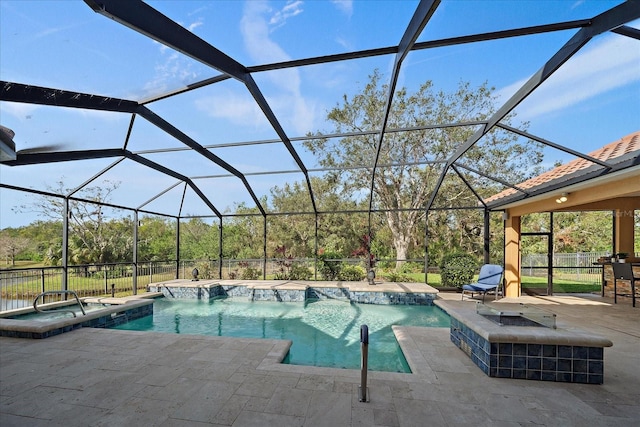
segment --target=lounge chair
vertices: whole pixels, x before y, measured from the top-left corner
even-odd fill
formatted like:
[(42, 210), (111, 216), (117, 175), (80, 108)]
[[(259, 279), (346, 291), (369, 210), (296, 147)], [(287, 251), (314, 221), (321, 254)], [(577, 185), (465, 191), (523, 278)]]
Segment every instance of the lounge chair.
[(475, 293), (481, 293), (483, 297), (483, 301), (484, 303), (484, 298), (487, 292), (494, 291), (497, 299), (498, 290), (502, 279), (503, 267), (499, 265), (486, 264), (481, 267), (478, 280), (476, 283), (467, 284), (462, 286), (462, 299), (464, 298), (465, 292), (470, 292), (472, 298)]

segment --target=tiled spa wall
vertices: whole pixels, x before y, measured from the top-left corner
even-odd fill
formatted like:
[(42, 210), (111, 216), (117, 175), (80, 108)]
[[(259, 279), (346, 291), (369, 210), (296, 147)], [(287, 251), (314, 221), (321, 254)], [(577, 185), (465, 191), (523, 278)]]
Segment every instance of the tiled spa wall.
[(493, 377), (550, 381), (596, 384), (602, 384), (604, 367), (603, 359), (604, 349), (600, 347), (592, 347), (548, 344), (518, 343), (491, 343), (464, 324), (452, 317), (451, 322), (450, 337), (452, 342), (467, 354), (476, 365), (486, 374)]

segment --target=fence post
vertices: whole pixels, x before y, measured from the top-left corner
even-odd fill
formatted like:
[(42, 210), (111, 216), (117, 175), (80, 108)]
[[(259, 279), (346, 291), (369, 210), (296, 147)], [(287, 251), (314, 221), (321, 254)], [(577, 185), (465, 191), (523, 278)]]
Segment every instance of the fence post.
[(138, 266), (136, 261), (132, 265), (132, 273), (133, 291), (133, 295), (137, 295), (138, 287)]

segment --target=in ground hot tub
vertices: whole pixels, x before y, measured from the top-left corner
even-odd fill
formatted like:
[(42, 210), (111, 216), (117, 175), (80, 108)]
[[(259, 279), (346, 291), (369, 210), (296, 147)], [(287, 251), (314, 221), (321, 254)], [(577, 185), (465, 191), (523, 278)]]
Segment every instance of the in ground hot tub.
[(90, 310), (85, 310), (85, 315), (78, 311), (76, 315), (72, 315), (71, 311), (78, 307), (76, 301), (64, 301), (38, 306), (48, 310), (56, 308), (60, 311), (47, 311), (39, 313), (32, 307), (11, 310), (0, 313), (0, 336), (19, 338), (28, 338), (41, 339), (67, 332), (83, 327), (106, 328), (121, 324), (135, 319), (153, 314), (153, 300), (144, 298), (82, 298), (83, 304), (93, 305)]
[(450, 340), (469, 356), (473, 362), (489, 376), (494, 377), (549, 381), (597, 384), (602, 384), (604, 377), (604, 348), (612, 346), (612, 342), (604, 337), (574, 327), (561, 324), (556, 325), (556, 317), (551, 313), (531, 307), (523, 307), (518, 304), (498, 303), (488, 304), (482, 307), (467, 302), (439, 300), (435, 303), (451, 316)]

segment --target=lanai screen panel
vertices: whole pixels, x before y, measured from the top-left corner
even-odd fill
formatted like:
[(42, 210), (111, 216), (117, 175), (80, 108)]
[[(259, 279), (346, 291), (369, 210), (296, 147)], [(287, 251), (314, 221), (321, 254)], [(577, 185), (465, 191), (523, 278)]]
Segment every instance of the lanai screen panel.
[[(518, 139), (547, 140), (571, 149), (545, 148), (545, 153), (568, 154), (572, 150), (589, 151), (638, 129), (638, 91), (638, 4), (633, 2), (609, 1), (579, 3), (545, 2), (545, 7), (525, 2), (266, 2), (102, 2), (80, 2), (2, 2), (0, 49), (3, 55), (0, 77), (4, 82), (43, 87), (43, 98), (13, 103), (4, 84), (0, 106), (2, 125), (14, 130), (17, 150), (48, 146), (63, 154), (73, 150), (89, 151), (110, 149), (110, 162), (122, 157), (148, 168), (151, 176), (171, 177), (150, 191), (138, 192), (134, 185), (127, 194), (164, 195), (172, 185), (188, 189), (211, 211), (231, 212), (234, 206), (252, 205), (270, 212), (285, 213), (271, 198), (272, 191), (299, 182), (309, 193), (303, 211), (317, 212), (315, 188), (323, 188), (309, 178), (323, 178), (331, 173), (301, 138), (307, 133), (331, 134), (331, 141), (357, 137), (369, 138), (372, 149), (362, 150), (352, 167), (368, 168), (369, 174), (392, 166), (377, 163), (377, 149), (395, 148), (390, 131), (400, 135), (392, 113), (385, 118), (386, 102), (398, 103), (402, 87), (411, 92), (430, 80), (435, 91), (453, 92), (460, 83), (495, 86), (495, 102), (478, 113), (433, 116), (426, 110), (415, 114), (416, 129), (399, 131), (420, 133), (426, 146), (446, 136), (453, 144), (439, 155), (425, 155), (425, 166), (439, 171), (442, 184), (455, 167), (468, 166), (476, 154), (491, 155), (490, 135), (482, 135), (483, 119), (509, 133), (508, 125), (517, 128)], [(351, 127), (327, 120), (327, 112), (359, 93), (377, 72), (381, 89), (394, 82), (392, 70), (398, 71), (396, 93), (381, 92), (370, 121), (355, 119)], [(558, 51), (570, 38), (593, 31), (596, 36), (570, 56)], [(537, 73), (548, 68), (560, 67), (526, 97), (517, 92)], [(372, 200), (374, 210), (383, 207), (365, 185), (353, 193), (358, 201)], [(80, 99), (76, 109), (64, 108), (50, 98), (60, 89), (68, 92), (67, 104)], [(12, 169), (32, 170), (33, 166), (11, 166), (2, 164), (2, 185), (13, 185)], [(27, 175), (55, 180), (55, 163)], [(76, 160), (68, 171), (81, 170), (94, 160)], [(126, 169), (121, 180), (145, 181)], [(494, 111), (504, 106), (506, 117), (518, 113), (511, 123)], [(132, 208), (151, 203), (145, 198), (130, 203)], [(164, 19), (165, 25), (154, 25), (151, 15)], [(170, 211), (182, 212), (183, 197)], [(222, 194), (237, 195), (237, 199), (224, 202)], [(487, 169), (475, 174), (490, 179)], [(129, 6), (141, 12), (127, 16)], [(35, 185), (24, 177), (25, 189)], [(105, 102), (111, 111), (101, 111)], [(460, 117), (473, 121), (460, 123)]]

